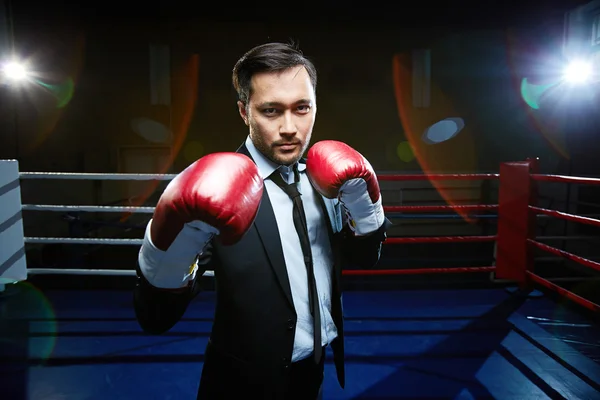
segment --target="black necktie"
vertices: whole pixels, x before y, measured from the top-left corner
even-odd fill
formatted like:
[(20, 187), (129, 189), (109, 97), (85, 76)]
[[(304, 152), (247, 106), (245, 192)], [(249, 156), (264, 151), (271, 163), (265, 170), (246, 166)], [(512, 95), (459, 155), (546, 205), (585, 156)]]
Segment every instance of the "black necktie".
[(312, 255), (308, 233), (307, 223), (300, 192), (298, 190), (297, 185), (299, 181), (299, 173), (296, 165), (294, 168), (294, 184), (288, 184), (284, 182), (278, 169), (270, 176), (271, 180), (284, 190), (293, 201), (293, 219), (295, 228), (299, 237), (306, 267), (308, 280), (309, 305), (313, 319), (314, 354), (315, 362), (319, 363), (322, 357), (321, 334), (321, 324), (319, 300), (314, 273), (314, 269), (312, 259)]

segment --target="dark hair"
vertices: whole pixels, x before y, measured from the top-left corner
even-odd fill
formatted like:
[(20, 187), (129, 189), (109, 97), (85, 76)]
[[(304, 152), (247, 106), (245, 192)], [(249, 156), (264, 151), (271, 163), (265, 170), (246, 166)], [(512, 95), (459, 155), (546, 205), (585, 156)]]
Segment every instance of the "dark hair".
[(312, 62), (307, 58), (303, 54), (296, 45), (292, 43), (288, 44), (275, 42), (263, 44), (255, 47), (246, 52), (236, 63), (233, 69), (232, 78), (233, 86), (238, 95), (238, 99), (247, 105), (252, 91), (251, 84), (251, 80), (252, 76), (258, 73), (280, 71), (299, 65), (303, 65), (306, 69), (309, 75), (314, 90), (316, 91), (317, 81), (317, 74), (316, 69)]

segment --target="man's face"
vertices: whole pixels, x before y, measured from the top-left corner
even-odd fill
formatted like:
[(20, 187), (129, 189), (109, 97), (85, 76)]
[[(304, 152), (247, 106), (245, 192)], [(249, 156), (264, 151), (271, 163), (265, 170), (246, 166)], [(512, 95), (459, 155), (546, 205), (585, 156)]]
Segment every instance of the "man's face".
[(306, 69), (302, 66), (298, 66), (283, 71), (257, 74), (253, 76), (251, 83), (253, 90), (246, 108), (243, 103), (238, 101), (239, 112), (249, 129), (250, 138), (255, 146), (268, 158), (278, 164), (289, 165), (299, 160), (309, 145), (316, 116), (316, 99), (315, 92)]

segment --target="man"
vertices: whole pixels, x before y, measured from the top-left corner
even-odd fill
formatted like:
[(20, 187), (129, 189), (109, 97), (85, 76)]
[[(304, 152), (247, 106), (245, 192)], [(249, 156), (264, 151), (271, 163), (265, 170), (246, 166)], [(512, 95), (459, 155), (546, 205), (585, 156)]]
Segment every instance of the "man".
[[(312, 145), (306, 159), (301, 158), (309, 146), (316, 115), (317, 74), (314, 65), (293, 45), (269, 43), (252, 49), (240, 58), (233, 69), (233, 84), (239, 96), (238, 110), (250, 133), (236, 153), (214, 153), (201, 158), (177, 176), (166, 188), (147, 227), (138, 262), (138, 281), (134, 296), (136, 315), (143, 329), (152, 333), (164, 333), (177, 322), (198, 290), (198, 278), (205, 270), (213, 270), (216, 282), (216, 306), (213, 326), (205, 357), (198, 395), (199, 399), (258, 398), (263, 399), (316, 399), (322, 384), (325, 347), (331, 345), (340, 386), (345, 384), (342, 307), (340, 281), (342, 267), (352, 264), (363, 269), (376, 265), (389, 221), (384, 216), (377, 179), (370, 165), (362, 155), (343, 143), (325, 140)], [(285, 192), (292, 186), (302, 194)]]

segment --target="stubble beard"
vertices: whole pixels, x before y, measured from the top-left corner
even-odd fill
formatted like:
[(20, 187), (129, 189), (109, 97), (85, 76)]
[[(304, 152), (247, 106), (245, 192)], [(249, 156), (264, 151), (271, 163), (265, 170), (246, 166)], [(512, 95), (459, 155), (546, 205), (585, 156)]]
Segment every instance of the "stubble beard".
[(287, 156), (282, 157), (278, 154), (274, 146), (268, 144), (264, 141), (259, 129), (255, 126), (253, 126), (251, 136), (253, 143), (258, 150), (267, 158), (278, 165), (291, 165), (297, 162), (302, 156), (306, 150), (310, 142), (311, 134), (308, 134), (299, 152), (294, 153), (293, 157)]

